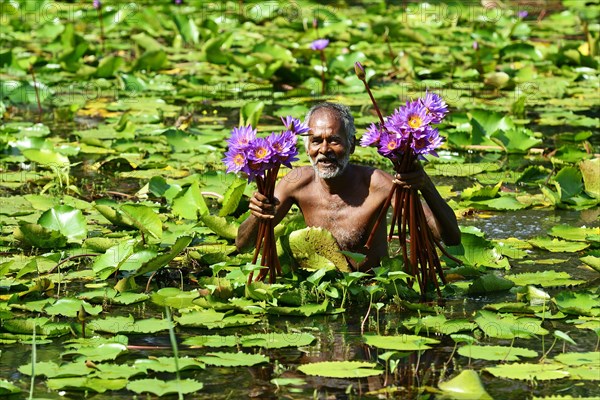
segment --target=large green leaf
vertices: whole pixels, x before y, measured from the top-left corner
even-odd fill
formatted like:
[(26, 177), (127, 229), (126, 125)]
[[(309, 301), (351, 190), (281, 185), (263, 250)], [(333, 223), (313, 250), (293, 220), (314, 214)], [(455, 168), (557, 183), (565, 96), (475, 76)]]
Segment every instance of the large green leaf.
[(547, 250), (551, 252), (575, 252), (583, 250), (590, 246), (590, 243), (575, 242), (565, 241), (556, 239), (552, 239), (541, 237), (530, 239), (527, 241), (534, 246)]
[(470, 370), (463, 370), (460, 374), (450, 380), (439, 383), (439, 387), (443, 393), (443, 398), (450, 398), (454, 400), (492, 400), (492, 397), (486, 392), (476, 371)]
[(568, 166), (561, 169), (554, 178), (556, 185), (560, 188), (561, 198), (563, 202), (571, 199), (575, 196), (581, 193), (583, 189), (583, 184), (582, 175), (580, 170), (574, 167)]
[(156, 239), (161, 239), (162, 235), (162, 223), (156, 212), (150, 207), (143, 205), (137, 205), (125, 204), (120, 208), (131, 220), (134, 226), (141, 231), (148, 233)]
[(97, 346), (87, 347), (81, 347), (77, 349), (64, 352), (61, 356), (81, 356), (87, 360), (96, 361), (115, 360), (119, 356), (127, 352), (127, 346), (120, 343), (103, 343)]
[(110, 390), (121, 390), (127, 385), (128, 379), (106, 379), (91, 377), (74, 377), (72, 378), (56, 378), (48, 379), (46, 384), (51, 390), (60, 391), (64, 390), (85, 392), (90, 391), (99, 393), (103, 393)]
[(592, 197), (600, 200), (600, 158), (596, 158), (580, 162), (579, 166), (583, 179), (585, 192)]
[(573, 241), (586, 241), (587, 237), (600, 234), (600, 227), (580, 227), (568, 225), (558, 225), (551, 228), (548, 234), (552, 236), (558, 237), (562, 239)]
[(209, 329), (216, 328), (251, 325), (256, 323), (259, 321), (256, 316), (224, 313), (218, 312), (209, 308), (208, 310), (198, 311), (193, 311), (183, 314), (179, 317), (174, 318), (177, 323), (183, 326), (204, 327)]
[(379, 348), (388, 350), (409, 351), (415, 351), (426, 350), (432, 348), (428, 345), (434, 344), (438, 344), (439, 340), (421, 336), (404, 334), (394, 336), (366, 335), (363, 338), (366, 344)]
[(225, 216), (230, 214), (234, 212), (237, 208), (241, 198), (247, 185), (247, 180), (239, 177), (237, 177), (231, 184), (228, 188), (224, 195), (221, 209), (218, 216)]
[[(43, 362), (37, 362), (35, 365), (35, 376), (44, 376), (48, 378), (60, 378), (82, 376), (90, 374), (93, 370), (86, 367), (84, 362), (77, 362), (60, 364), (60, 365), (52, 361), (47, 361)], [(18, 369), (20, 373), (30, 376), (32, 371), (32, 366), (30, 362), (29, 364), (21, 365)]]
[(571, 314), (591, 316), (600, 316), (600, 296), (594, 294), (583, 292), (578, 292), (564, 291), (556, 295), (553, 300), (559, 309), (565, 313)]
[(69, 239), (60, 232), (56, 230), (48, 229), (38, 224), (22, 223), (15, 230), (14, 236), (17, 240), (22, 241), (26, 244), (35, 247), (47, 249), (52, 248), (60, 248), (65, 246)]
[(448, 335), (463, 331), (471, 331), (476, 328), (476, 324), (470, 322), (466, 319), (459, 318), (457, 319), (448, 319), (442, 314), (437, 315), (429, 315), (422, 317), (412, 317), (402, 323), (403, 325), (417, 333), (421, 330), (423, 330), (427, 333), (432, 332)]
[(219, 352), (215, 352), (211, 353), (208, 353), (202, 356), (197, 357), (197, 360), (209, 365), (228, 367), (241, 366), (249, 366), (269, 362), (269, 358), (260, 354), (251, 354), (240, 352), (235, 353)]
[(80, 210), (66, 205), (54, 207), (48, 210), (41, 215), (38, 221), (40, 225), (48, 229), (59, 231), (63, 235), (68, 238), (69, 242), (81, 243), (87, 237), (87, 226), (85, 218)]
[(139, 394), (146, 392), (154, 394), (161, 397), (167, 394), (178, 393), (182, 394), (195, 393), (203, 388), (203, 383), (197, 381), (192, 379), (174, 380), (165, 381), (157, 379), (143, 379), (131, 381), (127, 385), (127, 389)]
[(225, 217), (222, 217), (206, 214), (201, 217), (202, 222), (210, 229), (218, 235), (223, 238), (228, 239), (235, 239), (237, 236), (237, 231), (239, 226), (236, 222), (232, 221), (228, 221)]
[(176, 241), (171, 248), (167, 251), (151, 258), (142, 264), (139, 269), (134, 272), (136, 276), (145, 274), (151, 272), (153, 272), (167, 265), (174, 259), (190, 244), (192, 240), (192, 236), (180, 236)]
[(324, 377), (339, 378), (361, 378), (380, 375), (384, 372), (382, 369), (378, 369), (376, 363), (372, 363), (360, 361), (327, 361), (323, 362), (310, 363), (299, 366), (298, 370), (308, 375), (312, 375)]
[(193, 182), (190, 186), (182, 190), (173, 200), (172, 209), (175, 216), (186, 219), (197, 220), (199, 215), (201, 216), (209, 212), (208, 208), (201, 193), (197, 182)]
[(572, 277), (566, 272), (559, 272), (552, 270), (545, 271), (540, 271), (511, 275), (507, 275), (504, 277), (519, 286), (535, 285), (545, 287), (567, 286), (572, 285), (577, 285), (585, 283), (585, 281), (572, 279)]
[(351, 272), (346, 259), (340, 252), (336, 241), (328, 230), (318, 227), (309, 227), (292, 232), (289, 236), (289, 246), (295, 259), (301, 267), (310, 270), (316, 270), (321, 269), (330, 270), (337, 269), (343, 272)]
[(51, 150), (45, 149), (27, 149), (22, 152), (25, 157), (31, 161), (38, 163), (45, 166), (56, 168), (64, 168), (69, 166), (69, 158), (57, 152)]
[(528, 339), (540, 335), (545, 335), (549, 333), (547, 330), (541, 327), (542, 321), (535, 318), (523, 317), (517, 317), (511, 314), (499, 314), (485, 310), (481, 310), (476, 313), (475, 321), (481, 330), (488, 336), (495, 338), (505, 339), (522, 338)]
[(486, 367), (485, 370), (486, 371), (497, 377), (520, 380), (538, 381), (560, 379), (568, 377), (569, 373), (565, 370), (563, 365), (559, 364), (550, 364), (538, 363), (534, 364), (526, 363), (514, 363), (512, 364), (505, 364), (492, 367)]
[(64, 297), (59, 299), (55, 303), (50, 306), (46, 307), (44, 311), (49, 315), (60, 315), (65, 316), (71, 318), (76, 318), (82, 307), (86, 313), (92, 315), (98, 315), (102, 310), (102, 305), (93, 306), (86, 302), (82, 300), (71, 298)]
[(459, 348), (457, 353), (465, 357), (494, 361), (518, 361), (520, 357), (535, 357), (539, 354), (537, 352), (529, 349), (519, 347), (499, 346), (490, 346), (466, 345)]

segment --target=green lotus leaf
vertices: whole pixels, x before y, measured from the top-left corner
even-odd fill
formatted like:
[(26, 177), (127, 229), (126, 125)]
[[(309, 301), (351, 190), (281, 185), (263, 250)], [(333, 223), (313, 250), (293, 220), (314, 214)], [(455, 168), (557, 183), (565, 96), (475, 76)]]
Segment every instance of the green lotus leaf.
[(571, 366), (600, 365), (600, 352), (594, 352), (568, 353), (563, 353), (558, 355), (554, 357), (554, 360), (566, 365)]
[(127, 317), (119, 316), (117, 317), (109, 317), (102, 319), (97, 319), (90, 322), (88, 324), (89, 329), (99, 332), (134, 334), (153, 333), (168, 330), (169, 326), (168, 321), (164, 319), (149, 318), (137, 320), (137, 321), (131, 316)]
[[(137, 241), (133, 240), (129, 240), (123, 241), (108, 249), (106, 253), (95, 258), (91, 268), (100, 279), (105, 279), (119, 269), (123, 265), (125, 265), (129, 262), (133, 262), (138, 268), (143, 262), (143, 258), (141, 261), (138, 257), (134, 257), (135, 247), (137, 245)], [(146, 257), (150, 257), (150, 255), (145, 253)]]
[(210, 213), (201, 193), (197, 182), (193, 182), (189, 187), (182, 189), (180, 193), (173, 199), (172, 208), (173, 214), (178, 217), (193, 220), (197, 220), (199, 216)]
[(565, 370), (563, 365), (559, 364), (548, 364), (538, 363), (534, 364), (526, 363), (514, 363), (512, 364), (505, 364), (492, 367), (487, 367), (483, 369), (496, 377), (520, 380), (534, 380), (539, 381), (560, 379), (568, 377), (569, 373)]
[(394, 336), (366, 335), (362, 336), (366, 344), (379, 348), (388, 350), (409, 351), (415, 351), (426, 350), (432, 348), (428, 345), (434, 344), (438, 344), (439, 340), (421, 336), (404, 334)]
[(346, 259), (340, 252), (338, 244), (329, 231), (322, 228), (309, 227), (292, 232), (289, 236), (289, 245), (294, 257), (301, 267), (310, 270), (316, 270), (321, 269), (330, 270), (337, 269), (343, 272), (351, 272)]
[(463, 370), (459, 375), (447, 381), (440, 382), (438, 386), (442, 391), (442, 398), (450, 398), (456, 400), (492, 400), (492, 398), (486, 391), (476, 371), (470, 370)]
[(57, 168), (64, 168), (69, 166), (69, 158), (57, 152), (47, 149), (27, 149), (22, 151), (23, 155), (29, 160), (40, 164), (45, 166)]
[(99, 204), (95, 204), (94, 206), (98, 212), (99, 212), (108, 220), (114, 225), (122, 227), (131, 228), (135, 227), (133, 220), (126, 214), (107, 205)]
[(0, 396), (6, 396), (14, 394), (21, 393), (21, 389), (14, 385), (8, 381), (3, 379), (0, 379)]
[(29, 245), (29, 246), (47, 249), (64, 247), (69, 239), (60, 232), (56, 230), (48, 229), (38, 224), (28, 223), (21, 223), (19, 227), (16, 226), (14, 235), (15, 239)]
[(56, 337), (71, 333), (71, 328), (68, 323), (56, 322), (52, 322), (47, 318), (19, 318), (21, 319), (3, 320), (3, 329), (11, 333), (32, 335), (35, 324), (36, 335), (50, 337)]
[(160, 306), (167, 306), (178, 309), (193, 307), (193, 300), (199, 297), (197, 290), (183, 291), (178, 288), (169, 287), (167, 288), (163, 288), (152, 294), (151, 298), (154, 303)]
[(420, 318), (418, 317), (412, 317), (402, 323), (405, 327), (418, 333), (420, 330), (424, 330), (428, 335), (430, 331), (437, 333), (448, 335), (463, 331), (471, 331), (476, 328), (476, 324), (470, 322), (466, 319), (448, 319), (442, 314), (437, 315), (428, 315)]
[(251, 354), (240, 352), (235, 353), (219, 352), (215, 352), (211, 353), (208, 353), (202, 356), (197, 357), (196, 359), (208, 365), (227, 367), (244, 366), (249, 366), (269, 362), (269, 358), (260, 354)]
[(165, 381), (157, 379), (141, 379), (132, 381), (127, 384), (127, 389), (139, 394), (146, 392), (151, 393), (160, 397), (167, 394), (178, 393), (185, 394), (197, 392), (203, 388), (203, 383), (197, 381), (192, 379), (173, 380)]
[(298, 370), (308, 375), (336, 378), (361, 378), (380, 375), (384, 372), (382, 369), (377, 369), (377, 364), (373, 363), (358, 361), (326, 361), (324, 362), (320, 362), (305, 364), (298, 367)]
[(600, 257), (589, 255), (587, 256), (581, 257), (580, 260), (590, 267), (598, 272), (600, 272)]
[(91, 391), (99, 393), (103, 393), (110, 390), (121, 390), (127, 385), (128, 379), (104, 379), (92, 377), (74, 377), (72, 378), (56, 378), (48, 379), (46, 383), (51, 390), (87, 391)]
[(239, 341), (243, 347), (259, 347), (271, 349), (275, 348), (298, 347), (306, 346), (312, 343), (316, 338), (312, 335), (307, 333), (293, 332), (288, 333), (271, 333), (263, 334), (261, 333), (242, 336)]
[(475, 201), (495, 198), (497, 196), (498, 192), (502, 185), (502, 182), (498, 182), (495, 186), (488, 186), (484, 187), (478, 184), (474, 186), (467, 188), (461, 193), (461, 200), (470, 200)]
[(227, 239), (235, 239), (237, 236), (237, 231), (239, 226), (236, 222), (227, 220), (226, 218), (222, 217), (206, 214), (202, 215), (201, 219), (205, 226), (221, 237)]
[(587, 194), (596, 199), (600, 199), (600, 158), (594, 158), (594, 159), (582, 161), (579, 165), (580, 171), (582, 175), (584, 184), (584, 189)]
[(529, 207), (529, 205), (522, 203), (518, 200), (512, 195), (504, 195), (497, 198), (487, 200), (475, 201), (468, 202), (468, 205), (474, 207), (486, 210), (519, 210), (524, 209)]
[(128, 305), (147, 300), (149, 296), (143, 293), (125, 292), (118, 293), (115, 289), (106, 287), (108, 288), (99, 289), (78, 294), (77, 297), (81, 299), (96, 303), (102, 303), (107, 300), (111, 303), (114, 304)]
[(239, 177), (236, 178), (227, 189), (224, 195), (221, 208), (219, 212), (219, 216), (225, 216), (230, 214), (234, 212), (237, 208), (244, 192), (247, 186), (247, 180)]
[(181, 343), (184, 345), (189, 346), (193, 348), (202, 347), (236, 347), (239, 343), (239, 338), (234, 335), (204, 335), (200, 336), (195, 336), (187, 338)]
[(528, 339), (538, 335), (545, 335), (549, 333), (547, 330), (541, 327), (542, 321), (535, 318), (521, 317), (517, 317), (511, 314), (497, 314), (492, 311), (481, 310), (476, 313), (475, 322), (479, 327), (488, 336), (503, 339), (523, 338)]
[(552, 227), (548, 233), (549, 235), (570, 241), (586, 241), (586, 237), (600, 234), (600, 227), (579, 227), (568, 225), (558, 225), (553, 227)]
[(115, 360), (119, 356), (126, 353), (128, 351), (126, 346), (120, 343), (102, 343), (96, 346), (84, 347), (80, 347), (74, 350), (70, 350), (62, 353), (61, 357), (70, 356), (82, 356), (86, 360), (96, 361)]
[(553, 300), (559, 310), (565, 313), (572, 314), (590, 316), (600, 316), (600, 296), (589, 293), (581, 292), (564, 291), (556, 295)]
[(583, 188), (582, 174), (577, 168), (568, 166), (561, 169), (557, 174), (554, 179), (557, 186), (560, 190), (561, 196), (561, 201), (565, 201), (570, 200), (575, 196), (582, 192)]
[(511, 289), (515, 285), (510, 281), (498, 276), (493, 273), (489, 273), (477, 278), (476, 278), (468, 288), (467, 293), (470, 295), (482, 294), (494, 292), (503, 291)]
[[(91, 374), (94, 370), (90, 368), (87, 368), (84, 362), (76, 362), (60, 364), (50, 361), (43, 362), (37, 362), (35, 365), (35, 376), (45, 376), (48, 378), (60, 378), (84, 376)], [(18, 369), (20, 373), (30, 376), (32, 372), (32, 363), (21, 365)]]
[(94, 316), (99, 314), (102, 310), (102, 305), (93, 306), (86, 302), (82, 300), (71, 298), (64, 297), (59, 299), (53, 304), (48, 307), (46, 307), (44, 311), (49, 315), (60, 315), (72, 318), (76, 318), (81, 309), (83, 308), (87, 314)]
[(157, 213), (150, 207), (143, 205), (135, 204), (137, 205), (129, 204), (125, 204), (119, 209), (122, 211), (131, 219), (134, 226), (141, 231), (149, 234), (157, 239), (161, 239), (162, 235), (162, 223)]
[(146, 372), (150, 370), (152, 371), (159, 372), (175, 373), (178, 367), (180, 371), (202, 369), (204, 364), (193, 358), (187, 357), (179, 357), (176, 365), (174, 357), (153, 357), (148, 359), (138, 359), (134, 362), (133, 367), (138, 370)]
[(95, 376), (99, 377), (103, 379), (129, 379), (135, 376), (141, 375), (145, 375), (146, 371), (135, 368), (135, 365), (108, 363), (96, 363), (95, 365), (96, 371)]
[(218, 312), (209, 308), (208, 310), (196, 311), (187, 312), (178, 317), (174, 318), (177, 323), (182, 326), (203, 327), (210, 329), (227, 327), (251, 325), (256, 323), (260, 320), (255, 316), (247, 315), (224, 313)]
[(590, 243), (574, 242), (567, 241), (556, 239), (552, 239), (541, 237), (537, 237), (539, 238), (529, 239), (528, 242), (534, 246), (547, 250), (551, 252), (575, 252), (583, 250), (590, 246)]
[(579, 285), (584, 283), (587, 281), (574, 279), (566, 272), (559, 272), (552, 270), (547, 270), (545, 271), (541, 271), (510, 275), (506, 275), (505, 278), (511, 281), (516, 285), (520, 286), (535, 285), (545, 287), (551, 287), (564, 286)]
[(535, 357), (539, 354), (537, 352), (529, 349), (519, 347), (499, 346), (488, 346), (467, 345), (460, 347), (457, 351), (459, 354), (465, 357), (494, 361), (518, 361), (520, 357)]

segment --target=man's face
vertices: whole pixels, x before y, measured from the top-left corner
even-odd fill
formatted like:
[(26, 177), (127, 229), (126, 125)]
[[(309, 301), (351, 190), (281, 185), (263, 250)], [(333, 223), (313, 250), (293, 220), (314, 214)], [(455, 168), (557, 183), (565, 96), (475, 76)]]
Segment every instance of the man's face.
[(307, 149), (310, 160), (318, 176), (323, 179), (330, 179), (341, 175), (348, 163), (350, 155), (352, 151), (352, 146), (348, 142), (347, 136), (344, 131), (342, 122), (335, 112), (325, 109), (319, 109), (311, 116), (309, 126), (310, 130), (308, 140), (308, 147)]

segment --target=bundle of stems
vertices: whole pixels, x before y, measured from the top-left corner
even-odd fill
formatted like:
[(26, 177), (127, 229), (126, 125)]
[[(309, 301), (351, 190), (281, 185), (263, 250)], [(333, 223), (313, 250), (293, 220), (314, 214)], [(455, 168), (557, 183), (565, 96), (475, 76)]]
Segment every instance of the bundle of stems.
[[(428, 286), (433, 283), (439, 297), (442, 297), (437, 277), (446, 285), (446, 281), (436, 247), (440, 248), (442, 252), (447, 253), (439, 241), (435, 238), (431, 229), (428, 224), (420, 197), (417, 189), (402, 187), (395, 180), (364, 247), (370, 248), (376, 231), (381, 223), (385, 218), (388, 210), (393, 200), (393, 210), (391, 224), (387, 240), (391, 243), (396, 227), (405, 267), (405, 271), (416, 279), (419, 286), (422, 299), (426, 299), (426, 291)], [(400, 174), (414, 171), (412, 169), (416, 161), (416, 156), (411, 150), (407, 143), (404, 153), (404, 157), (394, 164), (394, 171)]]
[[(376, 232), (382, 221), (385, 221), (387, 212), (393, 200), (393, 210), (391, 224), (387, 240), (391, 242), (397, 227), (399, 242), (402, 253), (405, 271), (416, 279), (418, 283), (422, 300), (426, 300), (426, 290), (433, 283), (439, 298), (441, 293), (437, 277), (446, 285), (446, 281), (438, 254), (436, 250), (436, 246), (448, 257), (459, 262), (446, 251), (439, 240), (435, 238), (427, 220), (417, 189), (400, 186), (398, 182), (394, 179), (393, 184), (365, 245), (368, 250), (371, 246)], [(398, 159), (392, 159), (395, 172), (399, 174), (413, 172), (418, 164), (417, 156), (410, 146), (413, 140), (412, 133), (401, 151), (402, 157)], [(386, 130), (384, 119), (366, 80), (363, 68), (358, 62), (355, 67), (356, 74), (363, 83), (371, 100), (380, 120), (380, 130)]]
[[(259, 256), (262, 252), (261, 264), (264, 268), (260, 269), (255, 281), (264, 281), (268, 274), (270, 283), (275, 283), (276, 277), (282, 274), (281, 268), (277, 254), (276, 241), (274, 229), (273, 219), (260, 219), (259, 222), (254, 254), (252, 263), (256, 264)], [(280, 165), (276, 164), (275, 166), (267, 170), (264, 177), (257, 175), (256, 180), (258, 191), (269, 199), (274, 204), (274, 190)], [(251, 272), (248, 278), (248, 285), (252, 282), (254, 274)]]

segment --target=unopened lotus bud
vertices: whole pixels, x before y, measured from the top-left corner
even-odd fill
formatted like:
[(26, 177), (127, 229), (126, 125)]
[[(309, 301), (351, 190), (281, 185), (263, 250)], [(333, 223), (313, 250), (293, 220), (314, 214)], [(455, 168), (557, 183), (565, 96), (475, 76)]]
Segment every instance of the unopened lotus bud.
[(366, 77), (364, 68), (361, 64), (359, 61), (355, 62), (354, 68), (356, 76), (362, 81), (365, 81)]

